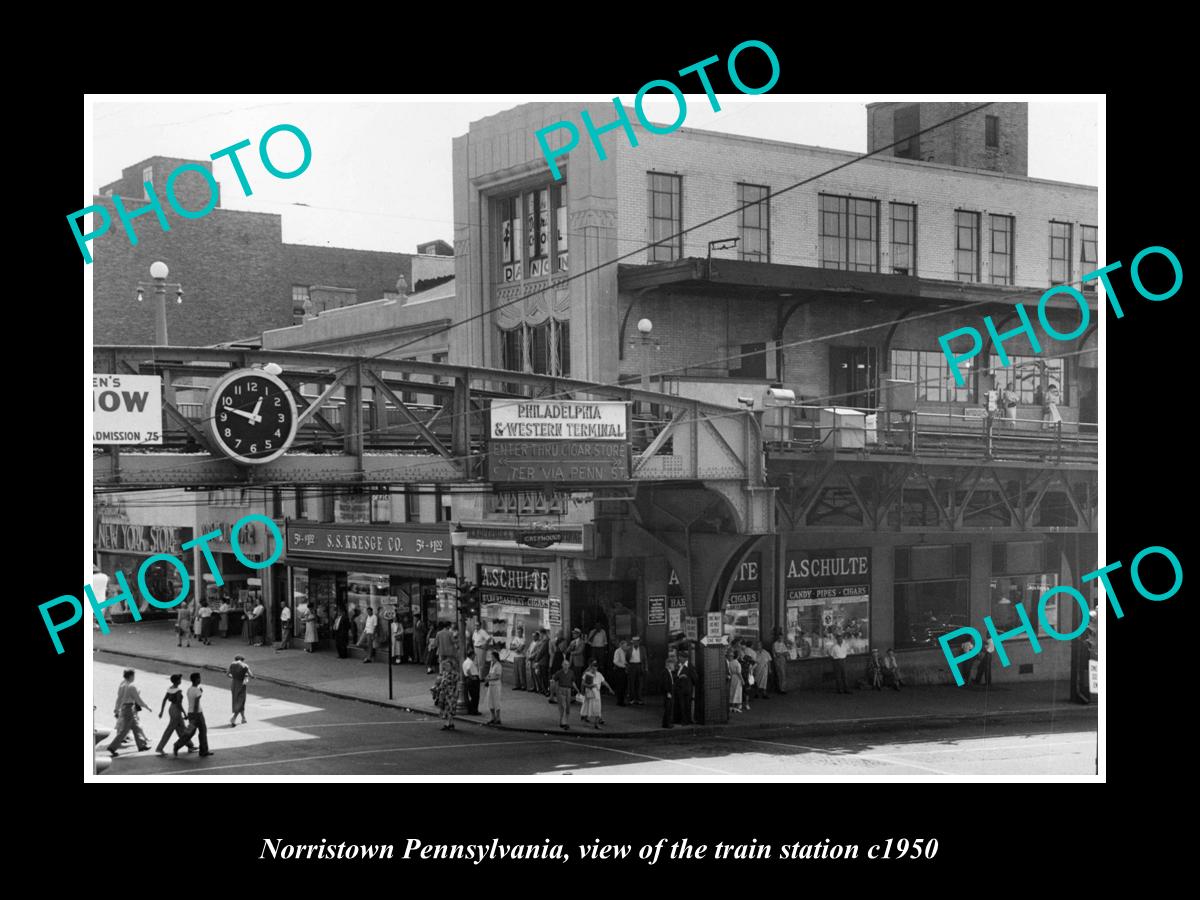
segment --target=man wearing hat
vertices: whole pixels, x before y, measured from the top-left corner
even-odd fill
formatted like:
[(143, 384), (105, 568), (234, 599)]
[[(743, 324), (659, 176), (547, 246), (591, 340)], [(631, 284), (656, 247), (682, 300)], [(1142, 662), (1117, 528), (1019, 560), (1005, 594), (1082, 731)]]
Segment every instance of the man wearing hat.
[(625, 655), (627, 682), (627, 700), (630, 705), (644, 705), (642, 698), (642, 691), (648, 664), (648, 654), (646, 649), (642, 644), (640, 635), (634, 634), (631, 639), (629, 647)]

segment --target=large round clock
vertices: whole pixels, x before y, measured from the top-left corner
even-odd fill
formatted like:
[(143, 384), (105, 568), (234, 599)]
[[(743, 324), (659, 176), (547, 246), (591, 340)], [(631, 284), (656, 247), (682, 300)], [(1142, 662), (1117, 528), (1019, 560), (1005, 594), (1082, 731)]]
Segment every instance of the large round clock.
[(225, 375), (211, 390), (208, 411), (209, 433), (218, 449), (233, 460), (245, 464), (262, 464), (275, 459), (284, 453), (297, 434), (297, 406), (287, 385), (280, 379), (259, 369), (240, 369)]

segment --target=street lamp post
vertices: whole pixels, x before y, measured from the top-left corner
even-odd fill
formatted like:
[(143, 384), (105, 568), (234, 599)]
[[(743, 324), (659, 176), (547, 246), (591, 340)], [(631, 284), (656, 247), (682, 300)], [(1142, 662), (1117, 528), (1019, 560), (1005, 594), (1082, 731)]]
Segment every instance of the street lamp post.
[(465, 581), (465, 568), (464, 557), (468, 534), (467, 530), (459, 523), (449, 532), (454, 556), (456, 579), (456, 609), (458, 628), (458, 659), (460, 687), (456, 703), (455, 715), (465, 713), (468, 707), (466, 700), (466, 680), (463, 676), (462, 665), (466, 657), (466, 643), (465, 624), (462, 605), (462, 588)]
[[(163, 261), (154, 261), (150, 267), (150, 272), (156, 297), (156, 305), (155, 344), (160, 347), (169, 345), (166, 312), (166, 289), (168, 285), (166, 279), (169, 274), (168, 266)], [(139, 282), (136, 292), (136, 300), (142, 303), (147, 284), (143, 282)], [(171, 286), (176, 288), (176, 299), (178, 304), (182, 304), (183, 292), (181, 285), (171, 282)]]

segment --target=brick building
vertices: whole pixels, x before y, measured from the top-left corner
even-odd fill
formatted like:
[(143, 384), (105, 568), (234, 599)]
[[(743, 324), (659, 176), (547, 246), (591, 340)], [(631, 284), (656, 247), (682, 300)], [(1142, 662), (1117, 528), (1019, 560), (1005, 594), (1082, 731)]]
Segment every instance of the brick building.
[[(284, 243), (280, 215), (227, 209), (220, 206), (220, 190), (213, 210), (199, 220), (180, 217), (164, 199), (167, 176), (186, 162), (212, 170), (212, 162), (153, 156), (123, 170), (121, 178), (102, 187), (92, 203), (106, 207), (114, 224), (92, 243), (93, 323), (95, 343), (154, 343), (154, 304), (149, 296), (140, 304), (134, 299), (137, 285), (150, 281), (149, 265), (159, 259), (169, 266), (168, 281), (183, 286), (183, 304), (168, 302), (168, 331), (172, 345), (204, 345), (256, 336), (265, 330), (287, 326), (303, 319), (306, 299), (310, 312), (400, 295), (396, 284), (402, 276), (410, 290), (414, 283), (412, 261), (418, 255)], [(145, 181), (151, 182), (172, 230), (165, 232), (152, 213), (132, 220), (139, 244), (132, 246), (111, 203), (115, 194), (132, 214), (147, 205)], [(186, 171), (173, 183), (174, 192), (184, 209), (201, 210), (210, 202), (209, 185), (197, 171)], [(437, 254), (438, 242), (422, 245)]]
[[(601, 160), (579, 118), (583, 107), (599, 128), (617, 119), (612, 104), (535, 103), (479, 120), (453, 144), (459, 329), (452, 331), (451, 361), (613, 383), (649, 378), (656, 389), (736, 406), (740, 399), (761, 410), (768, 386), (793, 391), (797, 402), (763, 420), (781, 443), (820, 432), (821, 409), (841, 406), (880, 422), (942, 421), (948, 447), (959, 435), (981, 433), (996, 389), (1007, 389), (1015, 403), (1011, 434), (1038, 439), (1045, 398), (1056, 388), (1064, 433), (1086, 432), (1096, 420), (1095, 291), (1085, 290), (1092, 326), (1068, 342), (1043, 337), (1039, 354), (1022, 334), (1005, 341), (1009, 367), (986, 346), (961, 388), (954, 383), (936, 337), (990, 315), (1001, 333), (1019, 325), (1014, 304), (1035, 306), (1043, 290), (1099, 268), (1096, 188), (1027, 177), (1028, 114), (1025, 104), (999, 102), (918, 138), (914, 134), (970, 107), (966, 104), (873, 104), (867, 109), (871, 149), (911, 137), (893, 151), (823, 175), (860, 154), (684, 128), (663, 136), (634, 123), (602, 134), (606, 158)], [(957, 625), (1009, 621), (1014, 604), (1037, 605), (1036, 588), (1075, 582), (1095, 561), (1095, 530), (1084, 509), (1096, 482), (1087, 464), (1058, 484), (1052, 464), (1027, 516), (1027, 477), (996, 462), (990, 447), (959, 469), (920, 469), (930, 486), (908, 489), (914, 471), (830, 469), (768, 449), (768, 466), (783, 502), (775, 533), (755, 541), (724, 532), (712, 491), (639, 485), (632, 505), (597, 505), (595, 559), (559, 558), (551, 567), (551, 590), (563, 598), (563, 623), (586, 627), (599, 617), (617, 633), (644, 630), (653, 653), (668, 640), (657, 623), (648, 629), (647, 595), (679, 600), (691, 616), (720, 611), (734, 634), (768, 639), (776, 626), (807, 648), (795, 672), (806, 683), (826, 676), (824, 641), (833, 626), (854, 633), (853, 654), (896, 646), (913, 677), (935, 681), (949, 676), (934, 639)], [(1041, 657), (1020, 643), (1008, 652), (1017, 664), (996, 677), (1058, 677), (1070, 663), (1069, 647), (1054, 643)], [(534, 134), (563, 119), (577, 124), (581, 140), (557, 161), (563, 179), (553, 179)], [(1073, 332), (1081, 315), (1073, 300), (1055, 297), (1048, 318), (1060, 333)], [(478, 550), (468, 561), (492, 565), (521, 564), (524, 556)], [(885, 480), (901, 505), (881, 514)], [(854, 574), (847, 579), (798, 575), (819, 570)], [(648, 339), (634, 327), (643, 317), (653, 323)], [(895, 381), (907, 382), (908, 400), (897, 401)]]

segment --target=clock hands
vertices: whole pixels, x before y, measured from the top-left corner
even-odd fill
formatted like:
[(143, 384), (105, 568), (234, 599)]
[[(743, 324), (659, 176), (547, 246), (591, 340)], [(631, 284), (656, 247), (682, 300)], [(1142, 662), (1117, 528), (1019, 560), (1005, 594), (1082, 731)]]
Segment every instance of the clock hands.
[(232, 407), (227, 407), (227, 411), (231, 412), (248, 419), (251, 424), (256, 424), (262, 421), (262, 417), (258, 414), (264, 399), (260, 397), (257, 402), (253, 411), (249, 412)]

